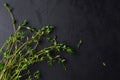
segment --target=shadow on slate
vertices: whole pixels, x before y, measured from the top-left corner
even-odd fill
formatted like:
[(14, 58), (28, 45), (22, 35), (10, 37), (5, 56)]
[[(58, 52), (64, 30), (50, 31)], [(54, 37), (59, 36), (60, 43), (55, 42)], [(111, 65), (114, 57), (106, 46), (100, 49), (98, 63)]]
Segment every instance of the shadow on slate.
[[(10, 19), (9, 15), (6, 12), (4, 7), (2, 7), (2, 3), (6, 1), (7, 2), (14, 8), (14, 14), (17, 20), (21, 21), (25, 19), (29, 20), (31, 25), (36, 26), (34, 27), (39, 28), (43, 25), (54, 25), (57, 27), (54, 31), (55, 35), (56, 33), (59, 41), (64, 42), (68, 44), (76, 50), (76, 55), (72, 56), (66, 55), (68, 54), (62, 54), (67, 58), (68, 62), (66, 66), (68, 67), (68, 71), (64, 71), (64, 70), (61, 65), (57, 64), (56, 65), (52, 67), (48, 67), (46, 63), (39, 63), (31, 66), (31, 70), (34, 71), (38, 69), (41, 71), (42, 76), (39, 80), (120, 80), (120, 75), (119, 77), (120, 71), (120, 34), (120, 4), (119, 0), (114, 0), (116, 1), (110, 0), (11, 0), (13, 1), (7, 0), (0, 0), (0, 46), (6, 40), (10, 33), (14, 32), (11, 28)], [(83, 43), (80, 49), (76, 49), (78, 48), (76, 46), (80, 39), (82, 39)]]

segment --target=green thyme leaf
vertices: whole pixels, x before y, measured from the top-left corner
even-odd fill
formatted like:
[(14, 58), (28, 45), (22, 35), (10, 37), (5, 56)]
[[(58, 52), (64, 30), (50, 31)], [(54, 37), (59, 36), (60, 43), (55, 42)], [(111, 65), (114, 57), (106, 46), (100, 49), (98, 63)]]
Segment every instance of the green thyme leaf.
[(74, 52), (73, 49), (69, 47), (67, 47), (66, 50), (66, 52), (70, 54), (71, 56)]
[(77, 48), (81, 48), (80, 47), (82, 43), (82, 40), (81, 39), (77, 45)]
[(6, 7), (8, 6), (8, 3), (4, 2), (6, 3), (3, 3), (3, 6)]
[(22, 24), (20, 25), (25, 26), (28, 24), (27, 20), (23, 20)]
[(0, 68), (1, 70), (4, 66), (4, 64), (2, 63), (0, 63)]

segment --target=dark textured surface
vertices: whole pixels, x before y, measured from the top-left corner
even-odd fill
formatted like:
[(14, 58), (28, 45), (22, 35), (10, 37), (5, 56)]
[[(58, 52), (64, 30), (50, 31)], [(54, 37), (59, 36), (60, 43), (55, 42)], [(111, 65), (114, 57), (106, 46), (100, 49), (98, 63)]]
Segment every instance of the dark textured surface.
[[(76, 51), (76, 55), (72, 56), (64, 55), (67, 59), (68, 61), (67, 66), (69, 69), (68, 71), (64, 71), (62, 67), (56, 63), (54, 67), (48, 67), (45, 63), (33, 65), (31, 69), (34, 71), (38, 68), (42, 73), (42, 78), (39, 80), (120, 80), (120, 75), (119, 77), (120, 71), (120, 34), (120, 4), (119, 0), (66, 0), (0, 0), (0, 44), (1, 46), (5, 39), (6, 40), (9, 34), (13, 32), (12, 28), (11, 28), (9, 15), (6, 12), (4, 7), (2, 7), (2, 3), (6, 1), (7, 2), (14, 8), (14, 14), (16, 18), (20, 21), (24, 19), (28, 19), (30, 21), (31, 25), (35, 25), (38, 29), (40, 26), (45, 25), (52, 24), (56, 26), (56, 28), (54, 32), (58, 35), (58, 39), (61, 41), (66, 43), (73, 47)], [(79, 51), (76, 47), (77, 43), (81, 39), (83, 40), (83, 44)], [(105, 67), (101, 64), (104, 62), (106, 63), (106, 67)]]

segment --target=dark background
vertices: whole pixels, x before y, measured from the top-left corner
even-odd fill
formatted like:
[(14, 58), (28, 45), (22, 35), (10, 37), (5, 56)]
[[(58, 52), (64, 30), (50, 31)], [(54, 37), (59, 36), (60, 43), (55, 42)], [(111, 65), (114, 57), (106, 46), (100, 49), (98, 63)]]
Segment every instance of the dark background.
[[(34, 27), (39, 28), (43, 25), (53, 25), (57, 26), (54, 32), (58, 36), (58, 40), (67, 44), (68, 44), (75, 49), (76, 53), (75, 55), (71, 56), (64, 54), (64, 55), (67, 59), (68, 62), (66, 66), (68, 67), (68, 71), (64, 71), (63, 67), (61, 65), (57, 64), (56, 64), (52, 67), (48, 67), (46, 63), (38, 64), (40, 63), (31, 66), (31, 70), (34, 71), (38, 69), (41, 71), (42, 76), (39, 80), (120, 80), (120, 36), (119, 38), (120, 32), (120, 4), (119, 0), (0, 0), (0, 47), (3, 43), (13, 31), (12, 27), (11, 29), (11, 24), (9, 15), (6, 11), (4, 7), (2, 5), (3, 2), (8, 2), (14, 9), (14, 14), (17, 20), (20, 22), (25, 19), (29, 20), (31, 25), (36, 26)], [(79, 41), (79, 40), (83, 40), (83, 43), (80, 49), (76, 49), (78, 48), (76, 46)], [(103, 63), (107, 64), (105, 65), (107, 66), (103, 66)]]

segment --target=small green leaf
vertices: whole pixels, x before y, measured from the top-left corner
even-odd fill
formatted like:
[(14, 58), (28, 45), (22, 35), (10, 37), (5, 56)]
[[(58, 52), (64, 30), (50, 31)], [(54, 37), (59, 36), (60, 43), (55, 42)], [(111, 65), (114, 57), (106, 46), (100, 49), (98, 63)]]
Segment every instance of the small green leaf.
[(55, 58), (59, 58), (60, 56), (61, 55), (56, 55)]
[(81, 48), (80, 47), (82, 43), (82, 40), (81, 39), (77, 45), (77, 48)]
[(36, 29), (29, 26), (27, 26), (26, 29), (32, 32), (36, 31), (34, 30)]
[(103, 67), (106, 67), (106, 62), (104, 62), (102, 63)]
[(48, 42), (52, 42), (53, 40), (51, 36), (49, 35), (47, 35), (46, 39)]
[(17, 76), (20, 78), (23, 76), (21, 75)]
[(25, 58), (24, 61), (25, 62), (29, 61)]
[(74, 53), (72, 49), (72, 48), (67, 47), (66, 50), (66, 52), (70, 54), (71, 55)]
[(53, 42), (54, 45), (57, 45), (57, 40), (56, 42), (57, 37), (58, 36), (54, 35)]
[(6, 3), (3, 3), (3, 6), (6, 7), (8, 6), (8, 3), (4, 2)]
[(22, 26), (19, 25), (18, 28), (18, 30), (21, 30)]
[(36, 50), (33, 49), (29, 50), (30, 55), (31, 54), (34, 54), (36, 52), (34, 51)]
[(43, 61), (44, 59), (44, 57), (42, 57), (41, 56), (40, 61)]
[(32, 28), (28, 26), (28, 27), (25, 28), (29, 30)]
[(50, 24), (49, 28), (52, 29), (55, 27), (51, 25)]
[(28, 21), (27, 23), (27, 20), (23, 20), (22, 24), (20, 25), (24, 26), (27, 25)]
[(66, 60), (64, 58), (63, 60), (62, 58), (61, 63), (64, 64)]
[(48, 61), (48, 65), (51, 66), (53, 65), (53, 60), (52, 59)]
[(30, 74), (26, 80), (32, 80), (32, 78)]
[(4, 52), (4, 57), (7, 58), (11, 57), (10, 56), (10, 53), (7, 51)]
[(41, 72), (37, 71), (32, 75), (36, 78), (34, 79), (39, 79), (40, 75), (40, 73)]
[(0, 68), (1, 70), (4, 66), (4, 64), (2, 63), (0, 63)]

